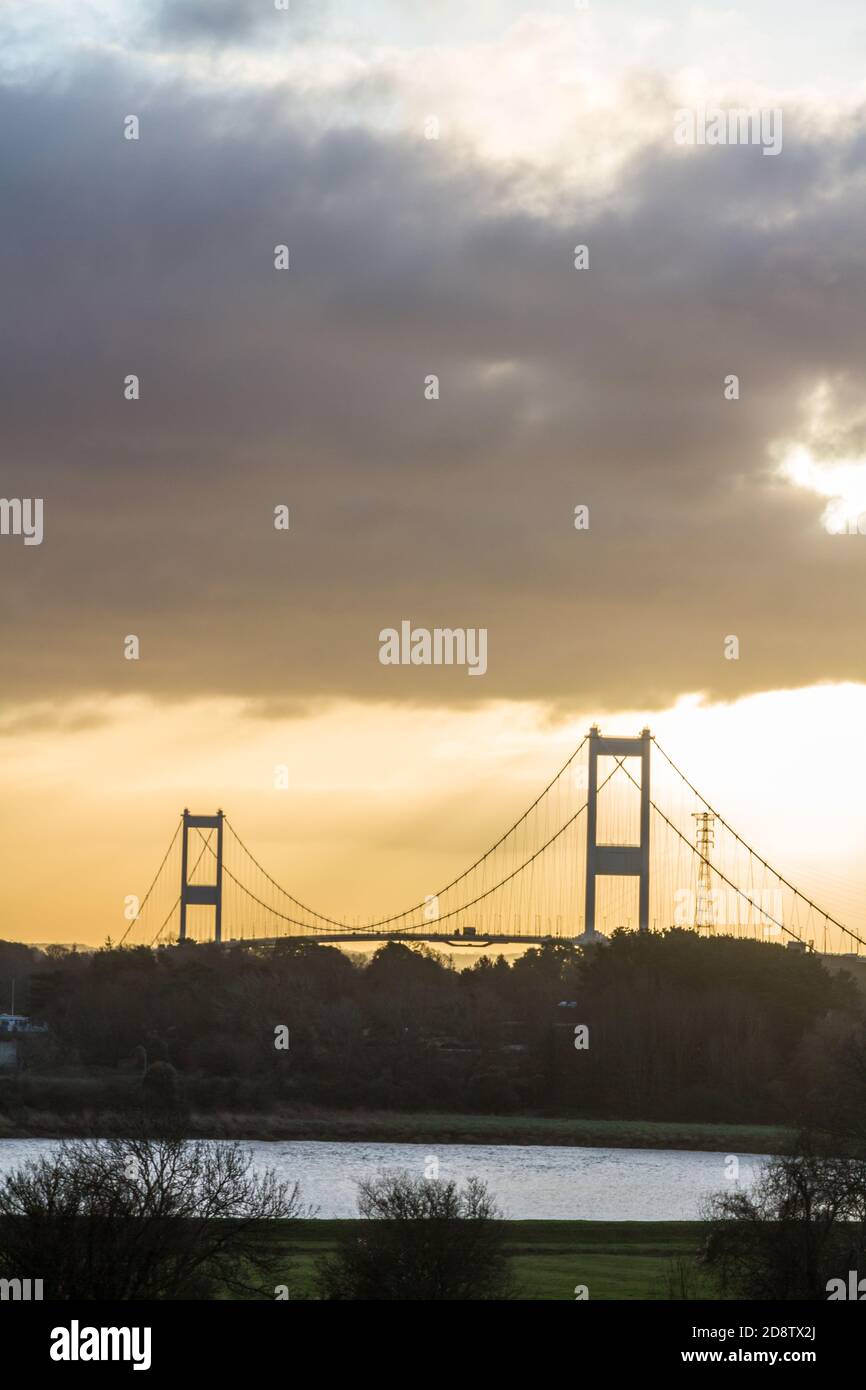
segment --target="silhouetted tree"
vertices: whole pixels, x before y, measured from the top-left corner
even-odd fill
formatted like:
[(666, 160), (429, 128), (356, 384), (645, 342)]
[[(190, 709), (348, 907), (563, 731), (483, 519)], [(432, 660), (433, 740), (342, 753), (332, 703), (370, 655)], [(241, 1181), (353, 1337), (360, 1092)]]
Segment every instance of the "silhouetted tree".
[(321, 1263), (317, 1279), (322, 1297), (334, 1300), (404, 1300), (439, 1301), (507, 1299), (512, 1294), (509, 1260), (505, 1248), (506, 1230), (498, 1210), (484, 1183), (471, 1177), (461, 1191), (454, 1182), (413, 1177), (405, 1171), (383, 1175), (359, 1184), (358, 1209), (365, 1224), (341, 1238), (337, 1253)]
[[(797, 1124), (801, 1097), (813, 1094), (816, 1112), (845, 1108), (853, 1132), (866, 1110), (866, 1039), (863, 997), (847, 974), (829, 972), (819, 959), (775, 944), (675, 930), (659, 933), (614, 932), (608, 946), (586, 953), (564, 940), (531, 947), (511, 965), (501, 958), (460, 971), (423, 946), (392, 941), (364, 962), (333, 947), (289, 940), (258, 948), (207, 944), (33, 956), (28, 977), (31, 998), (50, 1027), (56, 1049), (21, 1055), (31, 1071), (0, 1079), (0, 1112), (133, 1109), (140, 1098), (127, 1064), (137, 1048), (145, 1048), (149, 1062), (175, 1067), (179, 1094), (197, 1111), (266, 1109), (281, 1103), (411, 1110), (538, 1112), (655, 1120)], [(36, 1083), (57, 1056), (88, 1071), (87, 1085)], [(590, 1048), (578, 1054), (573, 1047), (573, 1024), (589, 1026)], [(290, 1030), (291, 1052), (274, 1049), (275, 1027)], [(156, 1071), (143, 1090), (158, 1093), (162, 1084)], [(16, 970), (28, 962), (13, 953)]]
[(97, 1300), (206, 1299), (222, 1293), (254, 1293), (271, 1298), (283, 1275), (261, 1234), (260, 1223), (276, 1218), (287, 1220), (303, 1215), (297, 1186), (278, 1181), (272, 1171), (259, 1175), (251, 1173), (251, 1154), (238, 1144), (145, 1135), (122, 1140), (66, 1142), (50, 1156), (31, 1161), (6, 1176), (0, 1184), (0, 1278), (43, 1278), (45, 1298)]
[(747, 1192), (720, 1193), (708, 1201), (706, 1215), (710, 1225), (706, 1248), (706, 1263), (725, 1295), (754, 1300), (827, 1300), (829, 1280), (846, 1279), (850, 1270), (866, 1271), (866, 1161), (805, 1153), (777, 1158), (766, 1164), (756, 1185)]
[(163, 1061), (158, 1061), (151, 1064), (144, 1073), (141, 1083), (142, 1098), (147, 1109), (155, 1113), (172, 1113), (178, 1110), (180, 1102), (177, 1072), (171, 1064)]

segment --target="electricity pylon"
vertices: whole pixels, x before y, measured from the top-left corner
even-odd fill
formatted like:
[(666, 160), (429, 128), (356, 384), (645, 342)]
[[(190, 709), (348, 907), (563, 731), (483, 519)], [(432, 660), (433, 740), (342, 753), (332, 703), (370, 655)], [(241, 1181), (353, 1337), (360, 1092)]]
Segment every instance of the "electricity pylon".
[(696, 821), (696, 847), (699, 856), (696, 905), (695, 910), (695, 928), (699, 931), (704, 930), (711, 934), (715, 927), (711, 880), (710, 851), (714, 846), (714, 831), (715, 817), (710, 811), (691, 813)]

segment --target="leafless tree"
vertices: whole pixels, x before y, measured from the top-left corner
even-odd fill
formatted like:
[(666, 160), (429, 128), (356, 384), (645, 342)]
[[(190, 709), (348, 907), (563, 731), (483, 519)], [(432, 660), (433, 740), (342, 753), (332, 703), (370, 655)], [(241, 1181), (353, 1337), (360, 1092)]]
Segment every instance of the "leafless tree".
[(128, 1139), (68, 1141), (50, 1155), (27, 1163), (0, 1182), (0, 1277), (43, 1278), (46, 1299), (127, 1300), (209, 1298), (218, 1294), (274, 1296), (274, 1286), (286, 1280), (276, 1261), (268, 1223), (313, 1214), (302, 1209), (298, 1187), (278, 1180), (272, 1170), (256, 1175), (251, 1170), (251, 1152), (238, 1144), (143, 1133)]
[(774, 1300), (822, 1300), (828, 1297), (828, 1280), (846, 1277), (849, 1270), (866, 1271), (866, 1161), (805, 1152), (770, 1160), (752, 1190), (718, 1194), (710, 1200), (705, 1213), (710, 1223), (705, 1262), (725, 1293), (745, 1299)]
[(453, 1181), (417, 1178), (402, 1170), (359, 1183), (358, 1208), (363, 1221), (343, 1238), (335, 1255), (322, 1262), (319, 1271), (319, 1288), (323, 1298), (341, 1300), (398, 1300), (447, 1301), (504, 1299), (513, 1296), (508, 1255), (505, 1248), (506, 1230), (501, 1214), (483, 1182), (471, 1177), (461, 1191)]

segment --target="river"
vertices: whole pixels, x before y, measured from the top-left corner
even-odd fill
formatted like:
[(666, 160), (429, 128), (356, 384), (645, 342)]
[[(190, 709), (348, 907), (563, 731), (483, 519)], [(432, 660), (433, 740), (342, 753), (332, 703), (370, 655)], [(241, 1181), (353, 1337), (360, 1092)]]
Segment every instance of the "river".
[[(314, 1206), (320, 1219), (357, 1216), (355, 1201), (357, 1182), (386, 1170), (404, 1169), (416, 1176), (426, 1175), (461, 1182), (471, 1175), (484, 1179), (508, 1219), (571, 1219), (641, 1221), (693, 1220), (699, 1218), (702, 1199), (713, 1192), (747, 1188), (755, 1178), (766, 1156), (745, 1153), (736, 1156), (738, 1171), (725, 1153), (668, 1150), (506, 1145), (440, 1145), (404, 1143), (249, 1141), (256, 1169), (274, 1168), (281, 1178), (299, 1182), (303, 1201)], [(0, 1174), (57, 1146), (54, 1140), (17, 1139), (0, 1141)]]

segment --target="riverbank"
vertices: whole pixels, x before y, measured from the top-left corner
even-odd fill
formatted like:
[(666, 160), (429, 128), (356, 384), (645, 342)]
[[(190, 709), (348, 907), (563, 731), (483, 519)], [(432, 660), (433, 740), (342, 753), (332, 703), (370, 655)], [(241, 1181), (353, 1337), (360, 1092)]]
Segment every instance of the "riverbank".
[[(577, 1287), (585, 1286), (590, 1301), (617, 1300), (717, 1299), (698, 1257), (707, 1232), (701, 1222), (551, 1221), (510, 1221), (505, 1224), (518, 1300), (575, 1301)], [(285, 1264), (285, 1281), (293, 1301), (315, 1297), (315, 1271), (318, 1260), (333, 1251), (341, 1233), (363, 1224), (357, 1221), (315, 1220), (276, 1224), (266, 1237)]]
[[(428, 1112), (419, 1113), (361, 1110), (310, 1109), (247, 1113), (219, 1112), (212, 1114), (193, 1113), (189, 1118), (190, 1135), (197, 1137), (267, 1141), (352, 1141), (423, 1143), (551, 1145), (680, 1150), (743, 1153), (781, 1153), (789, 1149), (793, 1134), (781, 1126), (718, 1124), (525, 1116), (472, 1115)], [(21, 1108), (11, 1115), (0, 1115), (0, 1138), (72, 1138), (95, 1134), (110, 1137), (128, 1134), (129, 1126), (122, 1113), (94, 1109), (65, 1114)]]

